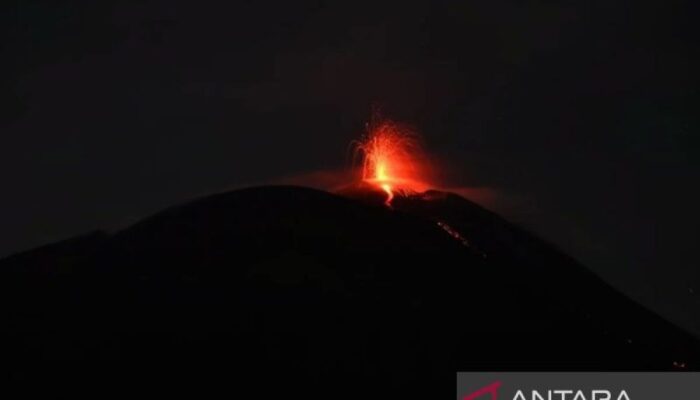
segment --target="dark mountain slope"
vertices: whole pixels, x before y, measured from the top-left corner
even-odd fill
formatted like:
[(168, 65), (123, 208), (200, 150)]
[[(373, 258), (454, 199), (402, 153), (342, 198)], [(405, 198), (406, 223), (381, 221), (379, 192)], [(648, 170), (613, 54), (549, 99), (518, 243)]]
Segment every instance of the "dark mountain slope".
[(466, 200), (434, 191), (423, 196), (397, 197), (391, 209), (374, 203), (375, 196), (364, 191), (353, 199), (299, 187), (259, 187), (215, 195), (169, 209), (112, 236), (98, 235), (55, 246), (56, 256), (38, 256), (42, 249), (4, 260), (0, 265), (2, 284), (2, 364), (13, 382), (54, 379), (70, 385), (88, 381), (131, 388), (138, 382), (171, 390), (218, 388), (234, 394), (251, 388), (259, 399), (300, 393), (309, 397), (430, 397), (452, 393), (456, 370), (666, 370), (681, 362), (693, 369), (700, 354), (696, 340), (634, 303), (554, 248)]

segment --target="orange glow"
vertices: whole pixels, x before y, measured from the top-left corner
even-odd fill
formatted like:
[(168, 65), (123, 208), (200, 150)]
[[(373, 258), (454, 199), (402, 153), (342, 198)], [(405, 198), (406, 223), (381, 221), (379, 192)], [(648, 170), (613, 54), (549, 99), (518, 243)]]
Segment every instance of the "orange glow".
[(386, 204), (390, 206), (392, 201), (397, 194), (408, 194), (423, 191), (428, 187), (423, 183), (424, 173), (423, 155), (419, 145), (418, 137), (409, 129), (389, 120), (383, 120), (369, 125), (367, 134), (356, 145), (356, 151), (362, 156), (362, 179), (387, 193)]

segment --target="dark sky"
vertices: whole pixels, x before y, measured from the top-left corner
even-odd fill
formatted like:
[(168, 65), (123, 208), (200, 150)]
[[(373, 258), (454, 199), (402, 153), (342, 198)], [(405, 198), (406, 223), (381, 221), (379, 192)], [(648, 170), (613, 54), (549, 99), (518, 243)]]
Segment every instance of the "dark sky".
[(123, 226), (164, 207), (198, 195), (346, 166), (348, 143), (359, 136), (374, 104), (381, 106), (387, 115), (414, 126), (423, 135), (430, 154), (447, 167), (443, 172), (449, 185), (481, 188), (495, 194), (491, 207), (551, 240), (622, 290), (686, 327), (700, 334), (699, 192), (696, 188), (700, 178), (699, 49), (694, 30), (699, 8), (668, 1), (497, 1), (367, 2), (232, 1), (219, 3), (168, 1), (4, 2), (1, 15), (0, 148), (0, 256), (97, 228)]

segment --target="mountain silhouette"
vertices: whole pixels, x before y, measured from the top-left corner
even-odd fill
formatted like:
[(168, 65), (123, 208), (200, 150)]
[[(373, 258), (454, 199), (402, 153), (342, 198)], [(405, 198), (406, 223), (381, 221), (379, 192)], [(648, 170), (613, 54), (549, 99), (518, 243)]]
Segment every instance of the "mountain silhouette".
[(649, 371), (697, 368), (700, 352), (697, 339), (623, 295), (555, 247), (458, 195), (434, 191), (395, 197), (390, 207), (385, 206), (383, 194), (366, 187), (345, 188), (338, 194), (293, 186), (266, 186), (216, 194), (165, 210), (113, 235), (99, 231), (0, 260), (0, 362), (9, 385), (51, 381), (70, 386), (91, 382), (105, 388), (153, 388), (175, 392), (213, 390), (250, 398), (308, 397), (313, 398), (422, 398), (452, 396), (456, 371), (533, 371), (538, 370)]

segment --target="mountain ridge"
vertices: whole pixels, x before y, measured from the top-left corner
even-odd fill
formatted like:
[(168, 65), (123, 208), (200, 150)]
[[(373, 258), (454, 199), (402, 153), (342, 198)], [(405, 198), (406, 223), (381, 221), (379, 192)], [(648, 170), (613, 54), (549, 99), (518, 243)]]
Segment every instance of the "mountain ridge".
[[(162, 379), (173, 376), (200, 382), (236, 366), (249, 369), (239, 378), (254, 386), (272, 376), (302, 391), (312, 383), (326, 389), (342, 384), (348, 373), (356, 379), (358, 390), (377, 386), (390, 393), (405, 391), (410, 396), (429, 393), (459, 370), (685, 370), (697, 368), (698, 340), (617, 291), (575, 260), (535, 236), (460, 196), (438, 192), (396, 196), (389, 209), (378, 194), (363, 189), (343, 196), (304, 187), (265, 186), (220, 193), (170, 207), (114, 234), (96, 233), (0, 260), (3, 331), (7, 366), (17, 366), (29, 376), (39, 375), (33, 362), (76, 361), (85, 365), (122, 365), (130, 360), (141, 360), (124, 375), (133, 380), (151, 373)], [(210, 362), (228, 356), (230, 366), (221, 370)]]

